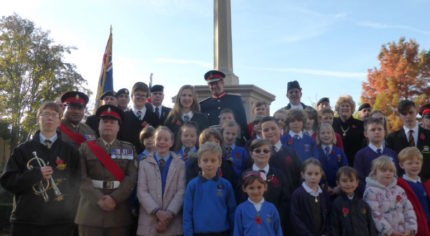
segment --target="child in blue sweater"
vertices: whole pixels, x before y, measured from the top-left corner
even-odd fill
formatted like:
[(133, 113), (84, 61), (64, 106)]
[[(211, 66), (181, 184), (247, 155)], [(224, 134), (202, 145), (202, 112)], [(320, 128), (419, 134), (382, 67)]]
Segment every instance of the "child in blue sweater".
[(288, 111), (287, 120), (287, 126), (289, 129), (288, 133), (281, 139), (282, 144), (294, 149), (296, 153), (299, 157), (302, 162), (311, 157), (318, 158), (316, 145), (313, 139), (308, 135), (304, 133), (304, 124), (306, 121), (306, 114), (301, 110), (294, 109)]
[(330, 197), (339, 193), (339, 189), (336, 185), (336, 174), (339, 168), (343, 166), (347, 166), (348, 162), (346, 156), (343, 151), (339, 148), (335, 146), (336, 140), (335, 132), (331, 125), (325, 123), (321, 123), (317, 133), (317, 143), (319, 144), (318, 151), (318, 158), (322, 165), (327, 182), (328, 186), (327, 190)]
[(265, 180), (266, 176), (264, 173), (256, 171), (249, 171), (244, 173), (242, 180), (242, 189), (248, 196), (248, 200), (240, 204), (236, 209), (234, 225), (234, 236), (255, 235), (263, 235), (282, 236), (282, 231), (279, 214), (276, 208), (272, 203), (265, 201), (263, 194), (267, 189), (267, 185)]
[(217, 170), (221, 167), (222, 149), (217, 143), (207, 142), (200, 146), (198, 153), (198, 165), (201, 169), (201, 174), (190, 181), (187, 187), (185, 195), (183, 213), (183, 224), (184, 236), (192, 236), (196, 234), (201, 235), (212, 235), (212, 234), (229, 236), (233, 228), (234, 213), (236, 205), (233, 189), (229, 181), (217, 175)]
[(231, 121), (225, 121), (222, 125), (222, 133), (225, 149), (224, 160), (232, 161), (232, 165), (235, 176), (238, 180), (248, 158), (248, 153), (245, 148), (239, 146), (235, 144), (236, 139), (238, 136), (240, 129), (239, 125), (234, 121), (229, 120)]
[(354, 160), (354, 169), (356, 169), (358, 173), (359, 181), (359, 185), (357, 189), (357, 192), (361, 197), (364, 192), (365, 183), (365, 179), (369, 174), (371, 169), (372, 161), (383, 155), (389, 156), (394, 163), (396, 168), (398, 171), (398, 176), (401, 176), (399, 172), (400, 169), (397, 155), (395, 151), (389, 148), (384, 145), (385, 134), (385, 130), (383, 120), (375, 118), (369, 117), (364, 123), (364, 134), (368, 140), (369, 144), (365, 147), (359, 150), (356, 154)]

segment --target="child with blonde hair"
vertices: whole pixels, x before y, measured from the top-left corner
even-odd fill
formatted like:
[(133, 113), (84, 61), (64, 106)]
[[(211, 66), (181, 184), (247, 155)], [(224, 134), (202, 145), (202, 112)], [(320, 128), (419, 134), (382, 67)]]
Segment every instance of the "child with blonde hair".
[(366, 187), (363, 198), (369, 205), (372, 211), (372, 216), (376, 227), (380, 235), (405, 236), (414, 235), (417, 230), (417, 223), (415, 213), (411, 204), (406, 195), (404, 190), (397, 185), (396, 174), (396, 168), (390, 157), (384, 155), (372, 161), (372, 168), (370, 173), (366, 180)]

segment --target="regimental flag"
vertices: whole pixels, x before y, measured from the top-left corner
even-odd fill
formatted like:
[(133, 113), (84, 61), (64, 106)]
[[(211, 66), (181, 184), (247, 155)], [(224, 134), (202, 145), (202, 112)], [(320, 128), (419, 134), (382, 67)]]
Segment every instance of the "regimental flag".
[(110, 33), (109, 37), (103, 57), (101, 72), (99, 79), (95, 103), (94, 112), (94, 114), (100, 105), (99, 102), (101, 97), (104, 92), (109, 91), (113, 91), (113, 77), (112, 56), (112, 26), (110, 29)]

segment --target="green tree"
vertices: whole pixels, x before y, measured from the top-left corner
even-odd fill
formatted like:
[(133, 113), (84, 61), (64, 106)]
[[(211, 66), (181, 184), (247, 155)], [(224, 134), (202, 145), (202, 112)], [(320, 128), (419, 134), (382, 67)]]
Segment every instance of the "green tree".
[(19, 143), (25, 140), (37, 128), (37, 123), (35, 115), (41, 104), (45, 101), (52, 101), (62, 93), (69, 90), (74, 89), (89, 93), (90, 91), (84, 87), (86, 81), (76, 70), (76, 65), (64, 62), (64, 54), (70, 54), (74, 48), (57, 44), (49, 37), (49, 32), (44, 32), (40, 28), (36, 28), (33, 22), (15, 14), (7, 17), (1, 17), (0, 23), (0, 118), (9, 124), (10, 129), (11, 147), (13, 148)]
[(374, 109), (382, 110), (388, 118), (389, 128), (396, 131), (402, 124), (397, 114), (397, 105), (400, 100), (406, 99), (414, 101), (418, 106), (430, 101), (430, 52), (425, 50), (419, 51), (419, 46), (413, 39), (406, 42), (404, 38), (400, 38), (398, 43), (392, 42), (382, 46), (378, 59), (380, 63), (380, 68), (368, 69), (368, 81), (362, 84), (362, 88), (361, 103), (369, 102)]

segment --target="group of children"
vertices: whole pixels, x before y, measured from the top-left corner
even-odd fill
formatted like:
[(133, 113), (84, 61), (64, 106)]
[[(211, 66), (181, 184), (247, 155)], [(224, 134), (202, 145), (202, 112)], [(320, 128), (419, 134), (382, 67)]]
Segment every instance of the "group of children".
[[(365, 135), (369, 144), (358, 152), (353, 163), (349, 167), (340, 138), (332, 128), (333, 112), (329, 109), (323, 109), (317, 118), (314, 113), (309, 115), (299, 110), (290, 110), (287, 114), (279, 111), (272, 117), (265, 117), (251, 124), (254, 139), (243, 147), (237, 146), (240, 129), (231, 111), (221, 112), (219, 127), (206, 128), (199, 135), (197, 126), (191, 122), (182, 125), (175, 140), (172, 132), (165, 125), (155, 129), (147, 125), (139, 135), (145, 149), (139, 156), (139, 173), (137, 189), (139, 204), (138, 235), (232, 235), (379, 235), (430, 235), (428, 224), (430, 218), (429, 199), (430, 182), (422, 183), (418, 175), (421, 170), (423, 158), (419, 150), (413, 147), (406, 148), (398, 155), (384, 145), (385, 132), (384, 125), (380, 119), (368, 119), (365, 123)], [(313, 117), (313, 122), (308, 121), (307, 117)]]

